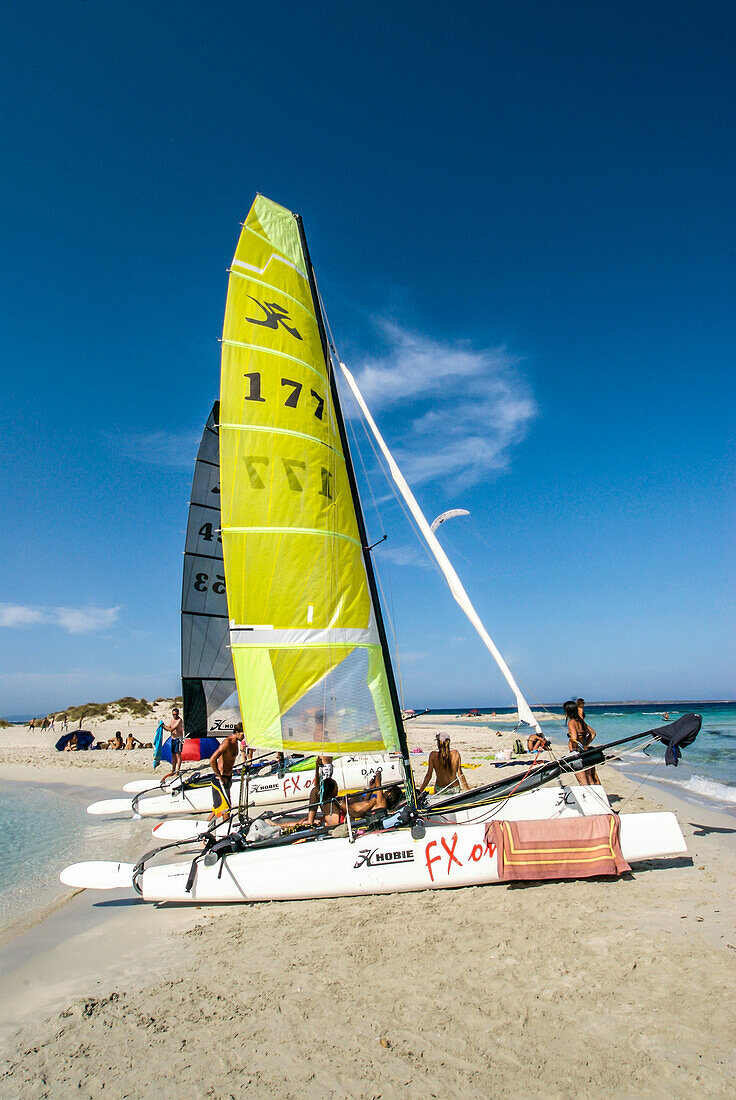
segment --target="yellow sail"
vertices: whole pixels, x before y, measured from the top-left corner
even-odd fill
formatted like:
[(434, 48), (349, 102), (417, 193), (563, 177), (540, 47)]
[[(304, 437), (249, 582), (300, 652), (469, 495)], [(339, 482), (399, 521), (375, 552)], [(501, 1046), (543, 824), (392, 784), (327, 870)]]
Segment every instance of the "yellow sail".
[(259, 195), (248, 214), (231, 267), (223, 334), (220, 412), (221, 519), (231, 647), (244, 726), (250, 745), (279, 750), (350, 752), (399, 749), (398, 736), (346, 464), (298, 225), (293, 213)]

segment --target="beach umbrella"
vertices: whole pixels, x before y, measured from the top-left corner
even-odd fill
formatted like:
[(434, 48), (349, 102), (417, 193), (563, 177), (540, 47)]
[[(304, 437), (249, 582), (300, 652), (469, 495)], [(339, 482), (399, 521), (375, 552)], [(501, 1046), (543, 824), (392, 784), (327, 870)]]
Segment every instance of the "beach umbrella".
[[(189, 761), (194, 762), (202, 760), (208, 760), (218, 747), (220, 742), (217, 738), (204, 737), (200, 738), (186, 738), (183, 745), (182, 758), (183, 762)], [(161, 749), (161, 759), (171, 763), (171, 738), (167, 738)]]
[(94, 735), (88, 731), (79, 730), (64, 734), (57, 742), (55, 746), (58, 751), (64, 751), (66, 746), (75, 735), (77, 739), (77, 750), (88, 750), (94, 741)]

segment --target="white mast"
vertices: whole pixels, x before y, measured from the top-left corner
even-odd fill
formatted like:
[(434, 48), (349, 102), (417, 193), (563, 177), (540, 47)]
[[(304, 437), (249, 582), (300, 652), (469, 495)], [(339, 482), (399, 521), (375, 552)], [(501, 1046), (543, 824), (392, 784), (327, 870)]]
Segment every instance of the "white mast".
[(351, 373), (344, 363), (340, 361), (340, 366), (354, 396), (370, 427), (387, 462), (393, 479), (400, 491), (443, 573), (454, 598), (465, 613), (494, 659), (515, 696), (520, 720), (542, 732), (503, 657), (490, 637), (469, 598), (456, 572), (435, 535), (386, 444)]

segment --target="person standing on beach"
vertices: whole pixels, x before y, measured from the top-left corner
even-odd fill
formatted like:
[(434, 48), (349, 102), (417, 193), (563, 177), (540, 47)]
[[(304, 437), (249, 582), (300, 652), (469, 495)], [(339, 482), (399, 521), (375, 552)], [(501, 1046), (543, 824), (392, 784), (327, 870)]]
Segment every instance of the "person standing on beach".
[(224, 739), (210, 758), (209, 762), (215, 777), (212, 782), (213, 794), (213, 812), (210, 821), (226, 813), (231, 807), (230, 795), (232, 784), (233, 772), (241, 744), (244, 740), (244, 734), (241, 727)]
[(427, 771), (421, 786), (417, 794), (421, 794), (430, 781), (434, 773), (435, 779), (435, 794), (459, 789), (466, 790), (470, 789), (462, 770), (460, 753), (456, 750), (452, 749), (449, 735), (436, 735), (438, 749), (430, 752)]
[(31, 731), (35, 731), (35, 718), (32, 718), (28, 726), (28, 730)]
[[(575, 752), (583, 751), (589, 747), (596, 735), (595, 731), (588, 726), (580, 711), (584, 712), (584, 700), (569, 700), (564, 703), (563, 708), (567, 722), (570, 751)], [(590, 768), (576, 773), (579, 785), (600, 784), (595, 768)]]
[(170, 733), (171, 754), (172, 770), (163, 777), (162, 781), (174, 775), (179, 775), (181, 768), (181, 762), (183, 747), (183, 723), (178, 708), (174, 707), (172, 710), (172, 720), (170, 725), (163, 724), (164, 730)]

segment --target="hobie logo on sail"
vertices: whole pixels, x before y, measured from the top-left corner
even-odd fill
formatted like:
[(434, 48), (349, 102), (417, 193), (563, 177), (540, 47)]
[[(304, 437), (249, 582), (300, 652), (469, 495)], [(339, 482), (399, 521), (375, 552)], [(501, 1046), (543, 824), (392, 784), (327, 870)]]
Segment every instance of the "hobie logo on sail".
[(361, 850), (359, 854), (360, 857), (354, 865), (355, 869), (365, 866), (374, 866), (386, 863), (406, 863), (414, 861), (414, 852), (411, 850), (380, 852), (376, 849), (372, 850)]
[(250, 295), (249, 296), (264, 312), (265, 318), (255, 318), (247, 317), (246, 321), (276, 330), (280, 325), (298, 340), (303, 339), (297, 329), (287, 324), (286, 321), (291, 319), (287, 309), (275, 303), (264, 303)]

